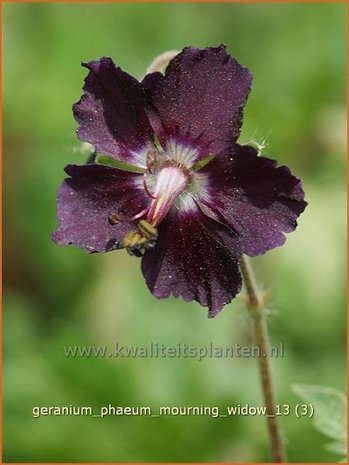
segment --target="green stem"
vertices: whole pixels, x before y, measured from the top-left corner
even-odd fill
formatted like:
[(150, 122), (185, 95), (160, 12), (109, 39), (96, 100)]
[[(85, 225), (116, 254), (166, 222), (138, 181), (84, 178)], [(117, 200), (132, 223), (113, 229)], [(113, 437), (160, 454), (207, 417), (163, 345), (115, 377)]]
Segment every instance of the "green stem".
[(276, 414), (276, 406), (270, 367), (270, 361), (269, 356), (270, 350), (266, 318), (265, 313), (266, 299), (265, 294), (258, 289), (252, 268), (247, 258), (243, 255), (240, 265), (241, 270), (246, 290), (247, 298), (247, 305), (254, 322), (254, 335), (256, 343), (259, 349), (259, 354), (258, 361), (264, 398), (267, 414), (266, 416), (273, 460), (278, 463), (285, 463), (286, 460), (284, 448), (282, 441), (278, 417)]

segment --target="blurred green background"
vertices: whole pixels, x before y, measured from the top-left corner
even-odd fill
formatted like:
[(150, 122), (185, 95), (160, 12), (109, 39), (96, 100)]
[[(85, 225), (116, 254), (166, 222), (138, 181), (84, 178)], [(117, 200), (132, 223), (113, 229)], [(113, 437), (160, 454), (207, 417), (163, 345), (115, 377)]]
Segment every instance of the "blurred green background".
[[(4, 127), (4, 461), (40, 462), (109, 461), (269, 461), (265, 420), (261, 417), (235, 417), (218, 419), (207, 417), (112, 417), (101, 419), (86, 417), (32, 417), (33, 406), (100, 405), (217, 405), (221, 407), (238, 404), (262, 405), (256, 359), (160, 359), (66, 358), (62, 349), (66, 345), (113, 345), (114, 341), (128, 345), (148, 345), (151, 341), (166, 344), (215, 345), (249, 344), (248, 323), (242, 297), (236, 298), (215, 320), (207, 320), (205, 308), (173, 299), (157, 301), (148, 291), (140, 271), (140, 262), (123, 252), (89, 256), (71, 247), (60, 247), (51, 242), (50, 233), (56, 226), (55, 197), (66, 163), (84, 163), (70, 106), (80, 98), (85, 71), (79, 62), (110, 55), (123, 69), (140, 78), (153, 58), (163, 51), (190, 45), (201, 47), (227, 43), (229, 52), (254, 73), (254, 83), (245, 113), (241, 142), (268, 140), (264, 153), (287, 165), (303, 180), (309, 206), (300, 219), (298, 231), (289, 236), (285, 246), (253, 260), (259, 280), (271, 293), (270, 337), (273, 344), (285, 343), (285, 356), (272, 361), (279, 402), (293, 405), (299, 401), (290, 390), (293, 383), (319, 384), (345, 389), (345, 249), (346, 89), (346, 4), (209, 4), (187, 3), (147, 4), (18, 4), (4, 4), (4, 71), (3, 75)], [(339, 457), (323, 448), (328, 439), (314, 430), (310, 420), (290, 416), (281, 418), (290, 462), (338, 461)]]

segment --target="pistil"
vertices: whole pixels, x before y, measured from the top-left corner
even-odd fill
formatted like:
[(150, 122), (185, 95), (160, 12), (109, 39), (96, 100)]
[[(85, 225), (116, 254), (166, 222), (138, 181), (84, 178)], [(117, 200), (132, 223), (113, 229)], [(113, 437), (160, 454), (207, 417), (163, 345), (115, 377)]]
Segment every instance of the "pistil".
[[(158, 235), (157, 227), (167, 214), (178, 196), (181, 194), (186, 187), (190, 179), (190, 173), (187, 167), (179, 163), (172, 160), (165, 160), (156, 173), (152, 173), (149, 168), (144, 174), (143, 179), (143, 187), (146, 195), (150, 198), (150, 202), (143, 210), (131, 217), (127, 218), (122, 218), (117, 214), (113, 214), (109, 216), (109, 221), (112, 226), (120, 222), (132, 222), (138, 219), (137, 229), (134, 229), (128, 232), (119, 244), (119, 248), (126, 248), (129, 254), (140, 257), (148, 250), (155, 246)], [(148, 189), (147, 180), (148, 175), (152, 176), (153, 193)]]
[(151, 202), (147, 215), (147, 221), (154, 226), (156, 226), (161, 222), (168, 212), (176, 199), (183, 191), (187, 185), (190, 175), (187, 168), (176, 164), (165, 165), (158, 173), (157, 172), (154, 193), (154, 197)]

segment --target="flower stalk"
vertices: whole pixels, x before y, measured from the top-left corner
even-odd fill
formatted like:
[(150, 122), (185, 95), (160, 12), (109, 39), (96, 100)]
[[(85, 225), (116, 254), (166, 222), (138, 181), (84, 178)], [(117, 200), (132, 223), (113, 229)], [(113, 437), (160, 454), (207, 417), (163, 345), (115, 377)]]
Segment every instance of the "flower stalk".
[(260, 291), (257, 285), (253, 270), (246, 256), (243, 255), (240, 263), (240, 267), (244, 282), (246, 291), (246, 304), (254, 324), (254, 336), (255, 342), (259, 349), (259, 355), (258, 359), (261, 382), (266, 409), (266, 416), (271, 447), (273, 461), (277, 463), (285, 463), (286, 459), (284, 447), (282, 440), (280, 427), (276, 413), (276, 405), (269, 358), (270, 349), (266, 317), (266, 307), (267, 297), (266, 293)]

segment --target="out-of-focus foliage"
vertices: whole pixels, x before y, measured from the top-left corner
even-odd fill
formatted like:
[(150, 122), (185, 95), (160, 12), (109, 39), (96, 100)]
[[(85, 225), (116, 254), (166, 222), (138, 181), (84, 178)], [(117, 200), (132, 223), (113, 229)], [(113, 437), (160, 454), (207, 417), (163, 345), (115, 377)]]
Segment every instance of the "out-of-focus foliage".
[(303, 385), (294, 385), (293, 390), (306, 404), (305, 410), (313, 409), (314, 425), (321, 433), (332, 439), (331, 443), (326, 444), (327, 449), (339, 454), (343, 459), (347, 454), (347, 397), (343, 392), (336, 389), (323, 386)]
[[(298, 231), (289, 236), (285, 246), (253, 260), (260, 281), (271, 293), (270, 331), (272, 344), (284, 343), (285, 356), (272, 361), (279, 403), (294, 405), (299, 401), (291, 390), (292, 383), (329, 385), (341, 389), (345, 387), (345, 75), (345, 32), (346, 4), (317, 4), (209, 4), (187, 3), (142, 4), (93, 3), (76, 4), (4, 4), (4, 274), (4, 460), (34, 462), (115, 461), (265, 461), (269, 458), (264, 417), (238, 416), (227, 418), (195, 417), (50, 417), (32, 418), (33, 406), (92, 405), (158, 405), (262, 405), (256, 360), (247, 358), (194, 360), (181, 358), (165, 359), (66, 358), (62, 347), (68, 345), (148, 345), (151, 341), (166, 344), (213, 345), (249, 344), (248, 325), (242, 297), (235, 300), (216, 318), (208, 321), (205, 310), (196, 304), (173, 299), (158, 302), (147, 290), (139, 268), (139, 261), (122, 252), (89, 256), (70, 247), (59, 247), (50, 241), (50, 233), (56, 226), (55, 197), (66, 163), (83, 163), (70, 105), (79, 99), (85, 71), (79, 63), (106, 55), (130, 73), (141, 78), (153, 57), (165, 50), (180, 49), (185, 45), (214, 46), (226, 42), (229, 52), (254, 73), (254, 83), (245, 113), (242, 142), (267, 140), (266, 154), (288, 165), (303, 180), (309, 206), (300, 219)], [(324, 437), (311, 427), (311, 421), (291, 414), (280, 419), (287, 441), (288, 457), (291, 462), (313, 462), (337, 460), (337, 454), (323, 449)]]

